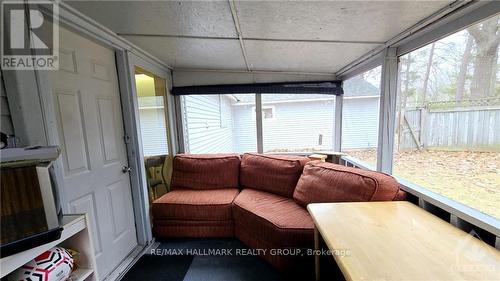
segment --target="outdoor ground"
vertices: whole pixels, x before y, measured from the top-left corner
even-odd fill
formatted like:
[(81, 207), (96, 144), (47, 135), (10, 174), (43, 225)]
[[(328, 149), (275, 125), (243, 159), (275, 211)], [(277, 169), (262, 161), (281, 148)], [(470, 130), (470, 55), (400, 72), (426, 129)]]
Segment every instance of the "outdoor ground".
[[(442, 151), (427, 150), (423, 151), (416, 151), (395, 153), (394, 170), (395, 175), (417, 184), (495, 217), (500, 219), (500, 152), (479, 152), (461, 151), (457, 152), (447, 151)], [(376, 151), (372, 150), (366, 151), (352, 151), (346, 152), (351, 156), (355, 157), (373, 165), (376, 163)]]

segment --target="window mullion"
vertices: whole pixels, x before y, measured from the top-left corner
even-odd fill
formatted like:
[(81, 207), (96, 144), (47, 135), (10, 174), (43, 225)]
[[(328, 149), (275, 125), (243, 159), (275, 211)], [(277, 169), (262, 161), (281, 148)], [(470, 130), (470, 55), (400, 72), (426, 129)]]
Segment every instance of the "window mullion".
[(182, 102), (183, 97), (181, 96), (174, 96), (175, 119), (175, 123), (177, 131), (177, 153), (185, 153), (189, 151), (186, 148), (186, 144), (188, 143), (186, 138), (189, 137), (185, 134), (184, 127), (184, 122), (183, 105), (182, 107), (183, 100)]
[(262, 102), (261, 95), (262, 94), (259, 93), (255, 94), (255, 98), (256, 110), (255, 109), (256, 117), (256, 127), (257, 147), (257, 152), (259, 153), (263, 153), (263, 138), (262, 109)]
[(386, 173), (392, 173), (393, 163), (394, 131), (395, 132), (396, 105), (397, 91), (398, 67), (397, 48), (387, 48), (385, 51), (384, 61), (382, 66), (381, 89), (379, 124), (378, 149), (377, 158), (377, 170)]
[(335, 99), (335, 108), (334, 115), (335, 113), (334, 128), (334, 135), (333, 150), (336, 151), (341, 152), (342, 134), (343, 102), (343, 95), (337, 95)]

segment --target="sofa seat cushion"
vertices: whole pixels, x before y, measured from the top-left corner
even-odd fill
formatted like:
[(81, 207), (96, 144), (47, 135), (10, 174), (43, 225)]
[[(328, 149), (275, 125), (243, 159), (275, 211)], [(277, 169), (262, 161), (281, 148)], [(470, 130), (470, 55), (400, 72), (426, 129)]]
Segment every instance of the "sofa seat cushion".
[(152, 212), (154, 220), (163, 220), (167, 219), (180, 220), (232, 220), (231, 204), (239, 192), (235, 187), (231, 189), (196, 190), (175, 190), (167, 193), (153, 202)]
[(240, 186), (243, 188), (248, 188), (260, 190), (291, 198), (292, 198), (294, 189), (301, 174), (304, 166), (309, 161), (308, 157), (268, 155), (249, 153), (247, 153), (242, 156), (240, 171)]
[(399, 183), (391, 176), (382, 173), (344, 166), (330, 163), (320, 162), (311, 162), (306, 165), (302, 175), (299, 180), (293, 196), (294, 200), (299, 204), (303, 206), (312, 203), (337, 202), (374, 201), (389, 201), (403, 198), (403, 193), (400, 189)]
[(251, 232), (260, 239), (265, 240), (270, 244), (280, 247), (312, 247), (314, 224), (312, 219), (306, 209), (295, 203), (292, 199), (262, 191), (249, 189), (243, 189), (234, 201), (233, 215), (236, 228), (240, 227)]
[(171, 184), (172, 190), (179, 189), (210, 189), (235, 188), (239, 186), (239, 177), (240, 157), (236, 154), (179, 154), (174, 158), (173, 165), (173, 170)]

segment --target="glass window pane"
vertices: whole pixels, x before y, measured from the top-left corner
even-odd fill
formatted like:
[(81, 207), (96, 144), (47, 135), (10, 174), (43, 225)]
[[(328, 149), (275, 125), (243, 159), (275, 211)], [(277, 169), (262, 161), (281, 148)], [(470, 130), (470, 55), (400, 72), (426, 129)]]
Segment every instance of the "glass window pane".
[(165, 96), (166, 93), (165, 80), (154, 75), (137, 68), (135, 76), (137, 96), (138, 96), (139, 114), (143, 151), (145, 156), (160, 155), (164, 155), (168, 154), (168, 146), (166, 114), (165, 105), (166, 105)]
[(333, 150), (335, 107), (335, 96), (331, 95), (317, 94), (262, 94), (263, 120), (263, 145), (265, 153), (280, 152), (300, 152), (329, 151)]
[(256, 152), (257, 150), (255, 115), (255, 94), (233, 94), (231, 95), (191, 95), (182, 97), (182, 103), (184, 123), (185, 148), (186, 152), (195, 153)]
[(365, 162), (375, 168), (376, 166), (378, 138), (379, 111), (381, 74), (381, 67), (377, 67), (347, 80), (343, 83), (344, 95), (343, 99), (342, 128), (342, 151)]
[(500, 218), (500, 209), (497, 204), (500, 200), (500, 92), (498, 59), (499, 55), (498, 40), (499, 16), (496, 16), (412, 52), (400, 58), (400, 91), (398, 96), (394, 162), (394, 173), (399, 176), (452, 199), (495, 217)]

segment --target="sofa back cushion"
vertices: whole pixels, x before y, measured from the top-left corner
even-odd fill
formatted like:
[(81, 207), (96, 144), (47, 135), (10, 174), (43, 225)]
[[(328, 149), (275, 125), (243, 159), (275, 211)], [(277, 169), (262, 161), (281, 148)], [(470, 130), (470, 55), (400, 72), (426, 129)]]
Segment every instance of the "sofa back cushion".
[(399, 200), (404, 198), (404, 192), (400, 190), (399, 184), (393, 177), (383, 173), (342, 166), (337, 164), (317, 162), (311, 162), (306, 165), (302, 175), (299, 180), (293, 195), (294, 200), (299, 204), (303, 206), (312, 203), (341, 202), (370, 201), (380, 201)]
[(171, 185), (171, 189), (208, 189), (231, 188), (237, 188), (239, 183), (239, 175), (240, 157), (236, 154), (179, 154), (175, 156), (173, 163), (173, 169)]
[(301, 174), (304, 166), (310, 160), (306, 157), (292, 156), (265, 155), (261, 154), (245, 153), (242, 158), (240, 170), (240, 184), (241, 188), (250, 188), (265, 191), (290, 198), (293, 196), (294, 189)]

